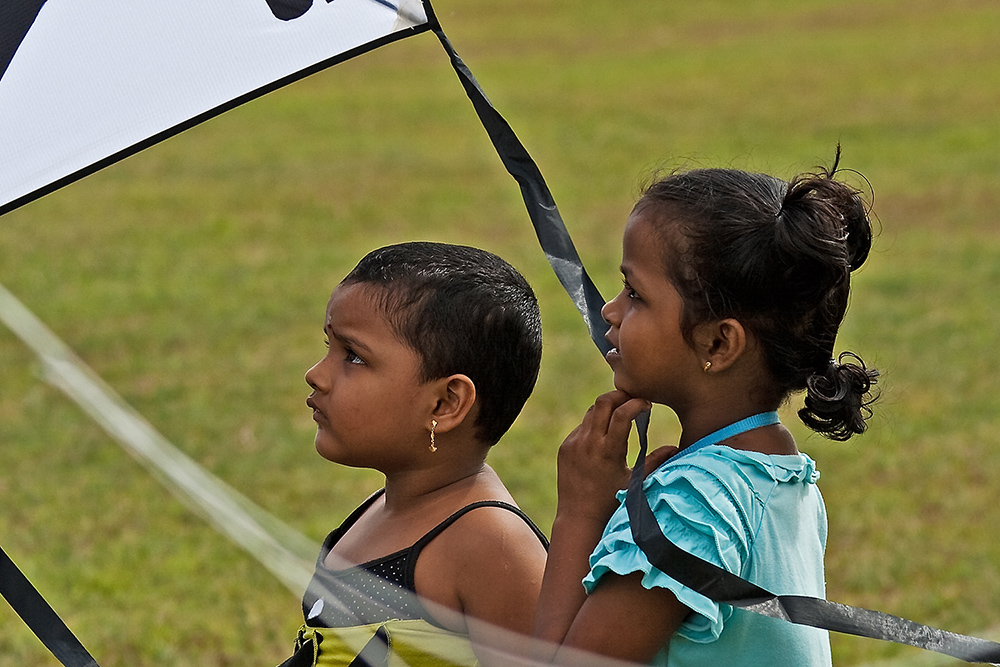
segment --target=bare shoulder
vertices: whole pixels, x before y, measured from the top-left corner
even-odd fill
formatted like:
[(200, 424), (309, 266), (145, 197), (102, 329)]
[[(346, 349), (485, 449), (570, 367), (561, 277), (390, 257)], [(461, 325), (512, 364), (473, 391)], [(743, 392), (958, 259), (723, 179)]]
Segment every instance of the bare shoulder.
[(461, 506), (455, 509), (462, 514), (427, 547), (436, 546), (435, 550), (447, 553), (454, 567), (467, 566), (478, 567), (483, 560), (521, 557), (530, 562), (537, 559), (544, 567), (545, 549), (543, 542), (530, 518), (518, 508), (514, 500), (500, 479), (492, 469), (486, 466), (475, 487), (469, 489)]
[(530, 553), (540, 554), (543, 561), (545, 549), (534, 525), (526, 514), (518, 508), (513, 498), (494, 471), (487, 465), (477, 500), (488, 503), (465, 512), (443, 536), (448, 532), (453, 533), (444, 541), (466, 544), (472, 557), (481, 552), (494, 553), (496, 548), (511, 549), (524, 546)]
[(509, 508), (486, 504), (467, 511), (457, 519), (424, 549), (429, 557), (446, 557), (452, 570), (457, 571), (463, 568), (489, 569), (505, 562), (510, 566), (531, 567), (536, 562), (543, 569), (546, 553), (542, 539), (524, 517)]
[(532, 553), (541, 553), (544, 561), (544, 552), (543, 537), (539, 535), (529, 518), (507, 507), (487, 505), (470, 510), (455, 522), (452, 533), (446, 541), (465, 542), (470, 548), (470, 554), (484, 551), (495, 554), (495, 549), (509, 550), (518, 547), (524, 547)]
[(541, 539), (523, 517), (507, 508), (494, 506), (482, 506), (468, 511), (428, 544), (418, 559), (415, 578), (418, 593), (436, 602), (474, 617), (521, 632), (530, 633), (547, 553)]

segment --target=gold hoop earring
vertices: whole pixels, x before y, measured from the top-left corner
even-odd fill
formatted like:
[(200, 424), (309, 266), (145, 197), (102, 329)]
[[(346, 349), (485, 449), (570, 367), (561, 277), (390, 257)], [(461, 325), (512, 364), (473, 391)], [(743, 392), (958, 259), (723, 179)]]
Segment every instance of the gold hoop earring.
[(437, 451), (437, 448), (435, 444), (435, 429), (438, 423), (434, 418), (431, 422), (430, 435), (430, 440), (429, 451), (433, 453)]
[(712, 362), (710, 361), (706, 361), (703, 367), (703, 372), (708, 373), (712, 366)]

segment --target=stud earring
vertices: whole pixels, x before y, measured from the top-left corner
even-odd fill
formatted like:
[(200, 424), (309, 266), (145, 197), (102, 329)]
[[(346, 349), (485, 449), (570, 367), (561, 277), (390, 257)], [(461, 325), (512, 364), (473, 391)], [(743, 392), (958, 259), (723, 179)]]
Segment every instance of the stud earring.
[(435, 429), (438, 422), (433, 418), (431, 422), (430, 435), (430, 440), (429, 451), (433, 453), (437, 451), (437, 448), (435, 444)]
[(703, 367), (703, 372), (708, 373), (712, 366), (712, 362), (710, 361), (706, 361)]

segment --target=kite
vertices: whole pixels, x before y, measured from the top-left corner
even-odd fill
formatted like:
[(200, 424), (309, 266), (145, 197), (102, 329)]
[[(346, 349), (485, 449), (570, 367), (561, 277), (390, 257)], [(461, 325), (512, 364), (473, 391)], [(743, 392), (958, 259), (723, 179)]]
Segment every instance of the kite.
[(430, 29), (427, 14), (419, 0), (335, 0), (303, 0), (244, 0), (239, 2), (186, 0), (158, 3), (133, 3), (122, 0), (96, 0), (84, 3), (9, 0), (0, 5), (0, 127), (0, 215), (249, 100), (332, 65), (382, 45)]
[[(91, 0), (84, 3), (8, 0), (0, 8), (0, 184), (1, 215), (239, 105), (333, 65), (399, 39), (430, 31), (437, 35), (503, 163), (519, 185), (539, 242), (557, 276), (581, 313), (598, 348), (604, 349), (601, 295), (585, 271), (541, 173), (508, 124), (494, 108), (445, 35), (428, 0), (180, 0), (163, 3), (134, 3), (123, 0)], [(1000, 662), (1000, 643), (949, 633), (877, 612), (839, 605), (822, 599), (775, 595), (679, 550), (661, 534), (639, 489), (648, 414), (638, 421), (642, 447), (626, 503), (637, 542), (661, 570), (716, 600), (796, 623), (918, 646), (971, 661)], [(65, 665), (97, 665), (11, 561), (0, 550), (0, 590), (31, 628)]]

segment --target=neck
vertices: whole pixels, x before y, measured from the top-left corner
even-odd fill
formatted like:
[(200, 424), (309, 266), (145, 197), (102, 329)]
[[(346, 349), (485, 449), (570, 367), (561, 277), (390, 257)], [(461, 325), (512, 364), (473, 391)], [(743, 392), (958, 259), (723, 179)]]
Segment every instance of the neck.
[(784, 397), (775, 394), (771, 380), (765, 370), (758, 345), (748, 343), (748, 348), (732, 365), (719, 372), (698, 374), (686, 404), (677, 406), (675, 410), (683, 428), (680, 444), (682, 448), (716, 431), (750, 416), (776, 410)]
[[(798, 450), (792, 435), (782, 424), (776, 424), (761, 426), (726, 436), (720, 441), (731, 448), (773, 455), (790, 455), (797, 454)], [(708, 421), (695, 427), (691, 427), (682, 420), (682, 434), (679, 445), (682, 452), (703, 438), (751, 416), (774, 411), (765, 409), (732, 417)]]
[(741, 420), (758, 414), (774, 411), (776, 406), (755, 401), (731, 401), (721, 397), (699, 404), (697, 409), (680, 410), (676, 412), (682, 428), (679, 445), (682, 449), (692, 444), (700, 439)]
[(397, 471), (386, 473), (385, 492), (385, 506), (388, 511), (401, 511), (412, 508), (417, 503), (433, 502), (437, 499), (449, 496), (456, 493), (460, 494), (476, 485), (482, 477), (496, 475), (483, 459), (458, 466), (450, 463), (423, 469)]

